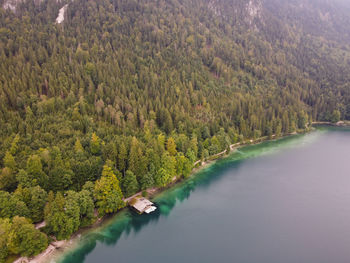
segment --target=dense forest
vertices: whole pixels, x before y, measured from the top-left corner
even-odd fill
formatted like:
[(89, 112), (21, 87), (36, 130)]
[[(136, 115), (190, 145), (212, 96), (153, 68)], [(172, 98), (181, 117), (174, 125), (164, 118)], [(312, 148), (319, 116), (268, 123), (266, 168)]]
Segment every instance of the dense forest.
[[(186, 178), (191, 172), (194, 162), (227, 149), (230, 144), (263, 136), (279, 136), (306, 129), (312, 121), (337, 121), (350, 118), (350, 30), (350, 4), (342, 1), (304, 0), (283, 1), (271, 0), (80, 0), (68, 1), (40, 0), (32, 1), (0, 0), (0, 188), (0, 263), (19, 255), (32, 256), (43, 251), (51, 240), (67, 239), (80, 228), (91, 224), (100, 216), (117, 211), (125, 206), (123, 198), (154, 186), (165, 187), (175, 178)], [(64, 21), (56, 21), (59, 11), (64, 6)], [(47, 222), (44, 228), (36, 229), (35, 224), (43, 221)]]

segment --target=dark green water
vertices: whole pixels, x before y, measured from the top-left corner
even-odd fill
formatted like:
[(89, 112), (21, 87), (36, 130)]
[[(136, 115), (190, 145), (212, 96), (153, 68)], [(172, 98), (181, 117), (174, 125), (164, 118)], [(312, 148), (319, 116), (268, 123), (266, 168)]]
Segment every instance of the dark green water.
[(118, 215), (105, 226), (84, 235), (76, 248), (62, 256), (59, 262), (117, 262), (124, 263), (143, 262), (164, 262), (253, 263), (350, 263), (350, 129), (327, 129), (323, 128), (309, 134), (296, 136), (244, 148), (204, 170), (188, 180), (158, 196), (155, 200), (159, 208), (154, 214), (138, 216), (127, 210)]

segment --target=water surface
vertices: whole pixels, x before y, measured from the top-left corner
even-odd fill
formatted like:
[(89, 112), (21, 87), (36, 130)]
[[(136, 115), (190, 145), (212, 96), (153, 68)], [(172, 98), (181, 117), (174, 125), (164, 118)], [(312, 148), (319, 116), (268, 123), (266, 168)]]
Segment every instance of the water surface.
[(323, 128), (309, 134), (295, 136), (261, 144), (242, 148), (227, 158), (218, 162), (175, 187), (159, 195), (155, 200), (159, 209), (152, 214), (139, 216), (127, 210), (119, 214), (105, 226), (84, 235), (76, 248), (62, 256), (60, 262), (110, 262), (127, 263), (140, 262), (144, 263), (153, 262), (180, 263), (178, 262), (207, 263), (350, 263), (350, 130)]

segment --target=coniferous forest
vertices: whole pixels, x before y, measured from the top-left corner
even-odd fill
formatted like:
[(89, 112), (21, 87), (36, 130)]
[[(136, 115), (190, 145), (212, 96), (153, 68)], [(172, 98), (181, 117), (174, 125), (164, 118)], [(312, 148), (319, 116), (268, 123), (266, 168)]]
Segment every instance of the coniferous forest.
[[(123, 198), (152, 187), (166, 187), (175, 177), (184, 178), (189, 177), (195, 161), (205, 159), (228, 148), (230, 144), (264, 136), (280, 136), (307, 129), (313, 121), (336, 122), (350, 118), (350, 4), (345, 1), (307, 0), (116, 0), (24, 0), (0, 0), (0, 259), (1, 263), (14, 256), (33, 256), (43, 251), (52, 240), (68, 239), (79, 228), (91, 225), (100, 216), (115, 212), (124, 207)], [(56, 22), (59, 10), (66, 5), (63, 22)], [(44, 221), (47, 225), (37, 230), (35, 224)]]

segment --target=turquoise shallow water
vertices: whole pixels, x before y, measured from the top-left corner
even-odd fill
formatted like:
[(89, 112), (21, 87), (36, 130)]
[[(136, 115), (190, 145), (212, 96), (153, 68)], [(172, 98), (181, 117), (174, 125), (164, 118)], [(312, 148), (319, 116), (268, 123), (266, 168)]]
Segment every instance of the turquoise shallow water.
[(149, 215), (138, 215), (128, 210), (121, 212), (102, 227), (84, 234), (77, 246), (63, 255), (58, 262), (118, 262), (122, 263), (143, 262), (209, 262), (270, 263), (278, 262), (335, 263), (350, 262), (350, 205), (350, 171), (349, 167), (350, 155), (350, 129), (321, 128), (314, 132), (242, 148), (225, 159), (219, 161), (185, 181), (157, 196), (154, 200), (158, 207), (157, 211)]

